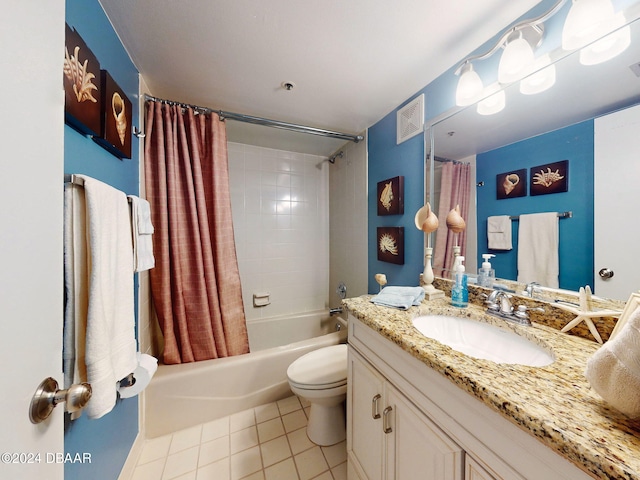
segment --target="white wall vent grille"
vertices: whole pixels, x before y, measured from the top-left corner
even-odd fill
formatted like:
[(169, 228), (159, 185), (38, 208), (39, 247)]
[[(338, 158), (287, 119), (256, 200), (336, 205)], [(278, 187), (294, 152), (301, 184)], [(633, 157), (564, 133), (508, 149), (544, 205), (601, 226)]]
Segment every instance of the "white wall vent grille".
[(424, 94), (422, 94), (397, 111), (397, 145), (420, 133), (423, 131), (424, 123)]

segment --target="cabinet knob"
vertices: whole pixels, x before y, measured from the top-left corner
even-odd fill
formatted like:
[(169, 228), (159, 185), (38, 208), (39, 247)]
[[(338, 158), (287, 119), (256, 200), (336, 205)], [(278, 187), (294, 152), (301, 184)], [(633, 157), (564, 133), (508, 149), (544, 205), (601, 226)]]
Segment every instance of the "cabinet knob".
[(383, 430), (385, 434), (388, 434), (392, 432), (392, 429), (389, 422), (389, 415), (393, 409), (390, 405), (383, 410)]
[(379, 419), (381, 416), (378, 409), (378, 401), (380, 400), (381, 396), (380, 394), (377, 394), (373, 397), (372, 402), (372, 417), (375, 421), (375, 419)]

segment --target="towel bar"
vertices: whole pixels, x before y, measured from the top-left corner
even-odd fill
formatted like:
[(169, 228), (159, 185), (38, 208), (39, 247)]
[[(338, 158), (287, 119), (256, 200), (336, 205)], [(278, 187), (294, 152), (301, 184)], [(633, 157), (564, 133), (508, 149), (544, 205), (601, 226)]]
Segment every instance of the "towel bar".
[[(572, 218), (572, 211), (568, 211), (564, 212), (558, 212), (557, 214), (558, 218)], [(510, 220), (518, 221), (520, 217), (521, 216), (518, 215), (514, 216), (509, 216)]]
[[(73, 183), (71, 184), (77, 185), (81, 187), (84, 187), (84, 179), (81, 177), (75, 174), (65, 174), (64, 179), (65, 179), (65, 183)], [(129, 204), (133, 201), (129, 198), (127, 198)]]

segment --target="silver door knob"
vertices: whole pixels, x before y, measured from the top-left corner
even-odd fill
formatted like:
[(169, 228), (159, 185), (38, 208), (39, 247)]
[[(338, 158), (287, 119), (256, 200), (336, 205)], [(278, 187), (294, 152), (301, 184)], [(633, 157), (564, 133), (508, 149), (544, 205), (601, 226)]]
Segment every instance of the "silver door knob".
[(55, 406), (66, 401), (66, 411), (73, 412), (80, 410), (86, 405), (91, 397), (92, 392), (90, 384), (86, 383), (75, 384), (64, 390), (58, 389), (58, 382), (54, 379), (48, 376), (39, 386), (31, 401), (29, 416), (32, 423), (37, 424), (49, 417)]
[(614, 276), (614, 272), (608, 268), (602, 268), (599, 272), (599, 276), (603, 279), (608, 279), (613, 277)]

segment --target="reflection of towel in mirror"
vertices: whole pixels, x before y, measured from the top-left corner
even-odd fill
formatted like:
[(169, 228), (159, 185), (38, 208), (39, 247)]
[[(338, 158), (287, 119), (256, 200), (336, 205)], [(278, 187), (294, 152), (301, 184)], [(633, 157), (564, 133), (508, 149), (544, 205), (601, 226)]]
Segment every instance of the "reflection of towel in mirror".
[(607, 403), (623, 413), (631, 417), (640, 417), (640, 307), (634, 312), (615, 338), (604, 345), (588, 360), (585, 375), (593, 388)]
[(371, 302), (377, 305), (386, 306), (405, 310), (412, 306), (420, 305), (426, 293), (422, 287), (398, 287), (390, 286), (382, 289), (380, 293), (371, 298)]
[(488, 248), (495, 250), (512, 250), (512, 221), (508, 215), (502, 215), (500, 216), (489, 216), (487, 219), (487, 226)]
[(150, 206), (148, 201), (132, 195), (127, 196), (131, 202), (131, 219), (132, 227), (133, 249), (134, 271), (139, 272), (151, 269), (155, 267), (155, 261), (153, 253), (152, 235), (154, 232), (154, 228), (151, 222), (150, 213)]
[(518, 272), (517, 281), (524, 283), (536, 282), (552, 288), (559, 288), (559, 258), (558, 253), (559, 239), (558, 216), (557, 211), (524, 215), (520, 215), (519, 219), (517, 263)]

